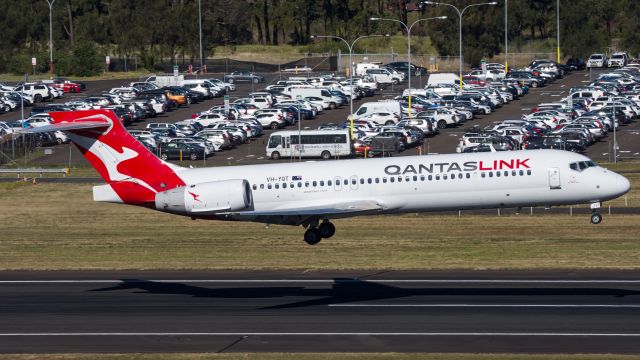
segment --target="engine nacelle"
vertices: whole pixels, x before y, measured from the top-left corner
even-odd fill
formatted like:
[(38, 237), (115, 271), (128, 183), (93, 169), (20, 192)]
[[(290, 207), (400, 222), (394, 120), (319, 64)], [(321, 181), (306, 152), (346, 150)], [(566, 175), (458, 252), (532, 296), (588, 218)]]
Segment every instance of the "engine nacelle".
[(229, 180), (215, 181), (185, 186), (176, 188), (155, 194), (155, 206), (157, 210), (182, 214), (203, 215), (221, 212), (248, 210), (253, 207), (252, 192), (248, 180), (236, 179), (238, 180)]

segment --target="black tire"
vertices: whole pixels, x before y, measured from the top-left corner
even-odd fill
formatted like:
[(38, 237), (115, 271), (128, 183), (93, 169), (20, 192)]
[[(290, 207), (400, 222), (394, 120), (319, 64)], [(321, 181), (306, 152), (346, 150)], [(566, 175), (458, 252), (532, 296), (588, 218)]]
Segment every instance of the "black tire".
[(392, 81), (393, 84), (396, 85), (399, 83), (398, 79), (395, 79), (395, 77)]
[(3, 108), (4, 113), (5, 112), (7, 112), (11, 111), (11, 107), (7, 104), (5, 104)]
[(445, 129), (447, 126), (447, 124), (445, 120), (439, 120), (437, 123), (437, 127), (440, 129)]
[(230, 78), (227, 80), (225, 80), (231, 84), (233, 84), (235, 82), (234, 78)]
[(331, 159), (331, 153), (328, 151), (326, 150), (321, 153), (321, 157), (323, 160), (327, 160)]
[(165, 153), (161, 153), (160, 156), (161, 159), (165, 161), (168, 160), (168, 155)]
[(42, 102), (43, 99), (41, 95), (40, 94), (36, 94), (34, 97), (34, 101), (35, 103)]
[(280, 127), (279, 126), (278, 122), (275, 122), (275, 121), (271, 123), (270, 126), (271, 129), (276, 130)]
[(332, 110), (337, 108), (336, 103), (332, 102), (331, 101), (329, 108), (332, 109)]
[(336, 229), (334, 225), (330, 222), (328, 221), (324, 221), (318, 228), (318, 230), (322, 238), (328, 238), (332, 237), (335, 233)]
[(391, 120), (388, 120), (385, 124), (386, 125), (392, 125), (396, 124)]
[(253, 80), (252, 80), (254, 84), (258, 84), (259, 83), (259, 79), (257, 78), (253, 78)]
[(538, 86), (538, 84), (535, 80), (534, 82), (530, 82), (532, 83), (530, 84), (532, 88), (537, 88)]
[(591, 223), (593, 224), (597, 224), (601, 223), (602, 219), (601, 213), (595, 212), (591, 214)]
[(275, 160), (279, 160), (281, 157), (280, 153), (276, 151), (273, 151), (271, 155), (271, 159)]
[(310, 228), (305, 231), (304, 237), (304, 241), (308, 244), (311, 245), (315, 245), (319, 243), (320, 242), (322, 238), (320, 235), (320, 233), (317, 228)]
[(197, 160), (199, 156), (198, 155), (198, 154), (193, 152), (189, 154), (189, 159), (193, 161)]
[(63, 144), (63, 143), (62, 139), (58, 138), (56, 138), (56, 143), (59, 145)]

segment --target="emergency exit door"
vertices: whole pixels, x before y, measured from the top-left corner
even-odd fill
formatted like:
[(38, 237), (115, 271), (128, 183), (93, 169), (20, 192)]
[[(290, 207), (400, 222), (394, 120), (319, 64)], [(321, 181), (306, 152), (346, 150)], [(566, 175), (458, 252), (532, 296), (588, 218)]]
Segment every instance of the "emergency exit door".
[(559, 168), (549, 168), (548, 170), (549, 184), (550, 189), (561, 189), (560, 172)]

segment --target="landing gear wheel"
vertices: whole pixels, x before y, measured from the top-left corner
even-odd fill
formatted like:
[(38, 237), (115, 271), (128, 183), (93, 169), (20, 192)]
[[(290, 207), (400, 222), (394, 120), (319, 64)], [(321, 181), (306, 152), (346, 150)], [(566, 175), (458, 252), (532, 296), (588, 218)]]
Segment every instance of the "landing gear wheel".
[(335, 227), (332, 223), (328, 221), (324, 221), (323, 223), (319, 225), (318, 230), (322, 238), (328, 238), (332, 237), (335, 233), (336, 228)]
[(602, 215), (600, 213), (596, 212), (593, 212), (591, 216), (591, 223), (593, 224), (597, 224), (601, 223), (602, 219)]
[(320, 242), (322, 238), (318, 229), (314, 227), (309, 227), (305, 232), (304, 236), (304, 240), (307, 244), (311, 245), (315, 245), (319, 243)]

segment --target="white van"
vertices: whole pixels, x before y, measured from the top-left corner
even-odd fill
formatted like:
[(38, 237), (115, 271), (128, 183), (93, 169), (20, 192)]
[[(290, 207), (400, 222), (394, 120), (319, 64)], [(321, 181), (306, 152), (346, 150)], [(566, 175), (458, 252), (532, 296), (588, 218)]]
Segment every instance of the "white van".
[(427, 83), (427, 87), (430, 87), (441, 84), (447, 84), (451, 85), (459, 82), (459, 75), (452, 73), (440, 73), (438, 74), (430, 74)]
[(402, 114), (400, 102), (395, 100), (386, 100), (388, 101), (368, 102), (361, 104), (357, 111), (353, 115), (354, 119), (358, 119), (363, 118), (371, 114), (379, 112), (386, 112), (398, 115), (400, 118)]
[(325, 88), (308, 87), (290, 87), (288, 92), (293, 100), (298, 99), (299, 96), (302, 99), (309, 97), (319, 97), (329, 102), (329, 109), (336, 109), (340, 102), (329, 90)]
[(357, 63), (355, 67), (354, 75), (358, 76), (362, 76), (366, 74), (366, 70), (369, 69), (379, 69), (380, 67), (380, 63)]

